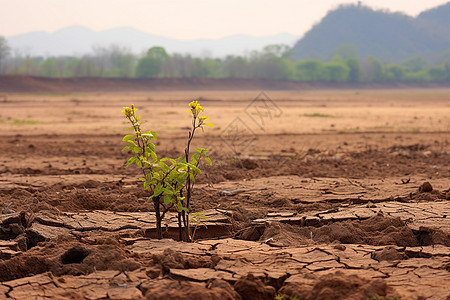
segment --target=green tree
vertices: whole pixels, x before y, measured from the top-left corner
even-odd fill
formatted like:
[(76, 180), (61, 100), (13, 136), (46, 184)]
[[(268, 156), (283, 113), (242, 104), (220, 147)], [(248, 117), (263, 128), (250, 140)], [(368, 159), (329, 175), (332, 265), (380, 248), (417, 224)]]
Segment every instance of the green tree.
[(369, 57), (366, 61), (363, 70), (365, 80), (372, 82), (379, 82), (384, 80), (385, 78), (385, 69), (383, 63), (377, 58), (373, 57)]
[(39, 74), (40, 76), (51, 77), (57, 77), (59, 76), (59, 72), (57, 62), (55, 58), (48, 58), (42, 62), (39, 67)]
[(342, 82), (347, 81), (350, 71), (349, 67), (344, 63), (340, 62), (329, 62), (325, 64), (324, 65), (323, 79), (327, 81), (336, 82)]
[(223, 67), (223, 64), (221, 59), (217, 58), (213, 59), (211, 58), (207, 58), (203, 60), (203, 65), (206, 71), (206, 77), (211, 78), (220, 78), (221, 76), (221, 71)]
[(10, 53), (10, 48), (7, 43), (6, 39), (4, 37), (0, 36), (0, 74), (6, 72), (6, 60), (8, 57)]
[(26, 57), (26, 58), (22, 60), (20, 65), (19, 65), (17, 70), (16, 73), (19, 74), (23, 74), (35, 76), (38, 75), (39, 70), (39, 66), (37, 61), (38, 60), (31, 57)]
[(285, 58), (289, 57), (291, 53), (291, 48), (288, 46), (284, 44), (271, 44), (273, 45), (268, 45), (263, 48), (263, 55), (266, 55), (280, 58), (284, 57)]
[(404, 79), (405, 71), (403, 66), (396, 64), (391, 64), (386, 67), (386, 77), (391, 80), (396, 81), (401, 81)]
[(249, 59), (249, 73), (255, 78), (265, 78), (285, 80), (288, 79), (294, 79), (295, 69), (292, 61), (286, 58), (289, 56), (289, 47), (285, 45), (269, 45), (264, 48), (262, 52), (253, 52)]
[(349, 69), (348, 81), (351, 82), (358, 82), (362, 80), (362, 69), (359, 60), (356, 58), (352, 57), (347, 59), (346, 59), (345, 63)]
[(97, 72), (96, 71), (95, 66), (89, 56), (85, 56), (81, 58), (71, 58), (67, 65), (67, 70), (68, 76), (73, 77), (92, 77), (97, 76)]
[(315, 81), (319, 80), (321, 75), (323, 71), (323, 63), (317, 60), (309, 59), (310, 60), (305, 60), (299, 61), (296, 65), (296, 79), (303, 81)]
[(129, 49), (122, 47), (118, 45), (111, 45), (105, 50), (106, 60), (105, 72), (104, 76), (109, 77), (132, 77), (134, 74), (134, 68), (136, 61), (135, 56), (131, 53)]
[(223, 76), (227, 78), (247, 78), (249, 73), (249, 61), (245, 58), (241, 56), (227, 56), (224, 61), (223, 64), (222, 68)]
[(444, 68), (446, 72), (446, 80), (449, 81), (450, 81), (450, 61), (447, 61), (446, 63), (445, 61)]
[(430, 75), (430, 80), (435, 81), (446, 81), (447, 79), (447, 73), (445, 67), (446, 66), (440, 66), (436, 67), (431, 67), (428, 71), (429, 77)]
[(423, 70), (426, 68), (427, 64), (426, 60), (422, 57), (412, 57), (414, 58), (410, 58), (404, 61), (402, 64), (407, 72), (418, 72)]
[(431, 80), (431, 79), (427, 69), (415, 72), (405, 72), (404, 77), (404, 81), (411, 82), (423, 82)]
[(139, 59), (136, 70), (136, 77), (155, 78), (160, 74), (163, 63), (169, 60), (169, 56), (163, 47), (152, 47), (143, 58)]

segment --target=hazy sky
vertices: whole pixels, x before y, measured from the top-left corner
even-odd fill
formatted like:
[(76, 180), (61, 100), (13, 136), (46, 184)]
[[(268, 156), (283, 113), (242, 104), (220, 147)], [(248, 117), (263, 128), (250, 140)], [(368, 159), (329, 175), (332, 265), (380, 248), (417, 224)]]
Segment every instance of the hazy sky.
[[(53, 32), (64, 27), (74, 25), (82, 25), (97, 31), (125, 26), (129, 26), (148, 33), (179, 39), (194, 39), (203, 38), (214, 39), (234, 34), (247, 34), (256, 36), (269, 35), (286, 32), (300, 36), (308, 30), (325, 16), (328, 10), (332, 9), (343, 3), (354, 3), (358, 1), (324, 0), (161, 0), (157, 1), (149, 0), (0, 0), (0, 35), (9, 36), (34, 31), (44, 31)], [(363, 4), (379, 9), (386, 9), (396, 12), (400, 11), (410, 15), (415, 16), (422, 11), (445, 3), (450, 0), (364, 0)]]

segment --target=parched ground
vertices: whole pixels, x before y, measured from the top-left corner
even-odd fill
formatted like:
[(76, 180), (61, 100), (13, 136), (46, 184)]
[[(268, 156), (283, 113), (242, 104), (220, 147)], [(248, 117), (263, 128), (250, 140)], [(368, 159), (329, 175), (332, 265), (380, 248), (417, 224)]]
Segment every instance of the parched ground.
[[(398, 90), (272, 91), (261, 94), (257, 91), (156, 91), (120, 93), (22, 94), (0, 93), (0, 225), (0, 298), (25, 299), (198, 299), (298, 299), (449, 299), (450, 268), (450, 91), (444, 89)], [(199, 134), (194, 146), (208, 146), (214, 166), (204, 166), (193, 196), (193, 211), (205, 213), (207, 220), (196, 225), (195, 243), (178, 242), (175, 216), (169, 213), (164, 222), (164, 240), (156, 240), (151, 205), (137, 180), (138, 169), (124, 166), (129, 154), (119, 151), (124, 147), (121, 137), (129, 132), (120, 111), (124, 105), (135, 104), (150, 127), (158, 132), (157, 149), (160, 155), (175, 156), (183, 152), (189, 118), (184, 108), (194, 98), (199, 98), (216, 127)]]

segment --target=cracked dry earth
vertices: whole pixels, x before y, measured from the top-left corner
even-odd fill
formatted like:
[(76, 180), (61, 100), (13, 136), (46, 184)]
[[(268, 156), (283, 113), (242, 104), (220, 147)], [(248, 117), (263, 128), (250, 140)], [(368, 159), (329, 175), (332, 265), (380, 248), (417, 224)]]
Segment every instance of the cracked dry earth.
[[(450, 294), (448, 287), (450, 276), (450, 178), (435, 173), (400, 177), (358, 179), (346, 177), (305, 177), (287, 174), (297, 167), (295, 161), (281, 167), (289, 171), (270, 177), (258, 175), (260, 160), (245, 159), (242, 164), (226, 166), (227, 172), (235, 171), (237, 179), (209, 182), (204, 178), (198, 186), (196, 196), (210, 197), (211, 207), (203, 207), (208, 220), (197, 228), (197, 242), (187, 244), (176, 241), (176, 221), (174, 215), (167, 215), (163, 240), (154, 239), (155, 220), (143, 205), (138, 211), (124, 210), (105, 202), (134, 190), (135, 181), (114, 174), (106, 178), (103, 174), (43, 175), (1, 174), (2, 199), (16, 202), (1, 215), (0, 250), (0, 298), (11, 299), (176, 299), (273, 299), (277, 295), (285, 295), (285, 299), (367, 299), (447, 299)], [(210, 177), (215, 177), (214, 170), (209, 170)], [(142, 195), (130, 193), (137, 199)], [(440, 159), (449, 157), (446, 152)], [(238, 179), (246, 174), (248, 179)], [(448, 167), (448, 160), (441, 165)], [(64, 177), (65, 184), (58, 183)]]
[[(206, 166), (194, 192), (193, 210), (204, 212), (208, 219), (196, 229), (196, 242), (186, 244), (176, 241), (176, 218), (170, 213), (164, 222), (164, 240), (155, 239), (155, 221), (151, 213), (152, 208), (136, 179), (139, 174), (136, 169), (123, 167), (127, 155), (121, 152), (120, 135), (66, 134), (9, 135), (1, 137), (0, 150), (0, 265), (0, 299), (271, 299), (282, 294), (286, 299), (450, 299), (450, 153), (448, 141), (442, 134), (424, 133), (389, 133), (285, 135), (260, 135), (252, 151), (261, 155), (246, 154), (235, 160), (220, 151), (213, 152), (213, 167)], [(175, 149), (183, 149), (182, 138), (170, 137), (160, 140), (163, 155), (177, 155)], [(211, 149), (223, 149), (220, 138), (213, 136), (200, 138), (200, 144), (209, 144)], [(309, 140), (320, 146), (304, 149), (302, 145)]]

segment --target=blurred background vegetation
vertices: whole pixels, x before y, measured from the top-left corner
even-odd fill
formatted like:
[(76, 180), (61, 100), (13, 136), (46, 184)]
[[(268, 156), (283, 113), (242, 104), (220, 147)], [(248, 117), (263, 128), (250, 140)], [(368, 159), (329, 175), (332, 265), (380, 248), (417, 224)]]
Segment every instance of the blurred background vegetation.
[(152, 47), (145, 53), (136, 55), (125, 46), (114, 45), (93, 47), (91, 53), (80, 56), (33, 56), (11, 48), (5, 38), (0, 37), (0, 74), (23, 74), (56, 78), (73, 77), (172, 78), (256, 78), (314, 82), (450, 82), (450, 2), (422, 13), (416, 17), (380, 10), (374, 10), (361, 4), (343, 5), (329, 13), (292, 46), (284, 45), (269, 45), (258, 51), (251, 51), (244, 55), (230, 55), (218, 58), (204, 56), (197, 57), (190, 54), (168, 53), (163, 47), (157, 46)]

